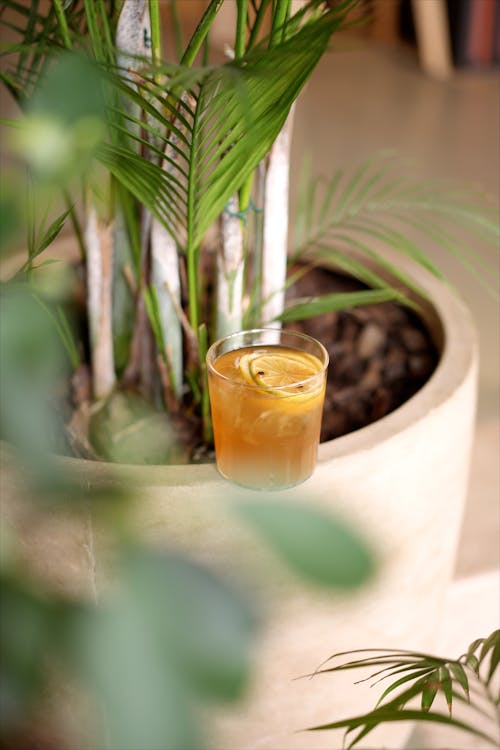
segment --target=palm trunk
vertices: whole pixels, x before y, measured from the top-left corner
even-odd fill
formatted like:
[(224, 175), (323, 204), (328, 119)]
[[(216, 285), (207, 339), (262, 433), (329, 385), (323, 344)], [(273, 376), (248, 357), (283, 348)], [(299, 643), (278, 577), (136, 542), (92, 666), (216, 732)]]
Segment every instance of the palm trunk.
[[(181, 297), (181, 282), (178, 244), (170, 233), (157, 219), (153, 217), (151, 233), (151, 283), (155, 287), (159, 310), (161, 327), (166, 349), (164, 353), (168, 364), (169, 385), (175, 399), (180, 400), (183, 389), (183, 347)], [(181, 157), (177, 148), (181, 145), (178, 135), (171, 133), (165, 148), (162, 168), (169, 173), (176, 173), (180, 181), (185, 181), (177, 165)], [(191, 97), (186, 93), (181, 98), (182, 103), (189, 106), (193, 104)], [(182, 232), (179, 227), (178, 238), (182, 237)], [(188, 342), (190, 337), (187, 332)]]
[(112, 319), (112, 277), (113, 255), (113, 225), (105, 226), (99, 222), (95, 208), (91, 206), (88, 214), (85, 235), (85, 241), (87, 264), (87, 289), (90, 336), (93, 392), (96, 398), (106, 398), (114, 387), (116, 380), (114, 365)]
[(217, 318), (216, 333), (217, 339), (242, 329), (243, 284), (244, 268), (244, 244), (242, 220), (238, 214), (239, 202), (237, 193), (229, 201), (221, 217), (221, 243), (220, 250), (217, 256)]
[[(139, 385), (144, 397), (150, 397), (153, 393), (154, 346), (149, 326), (142, 293), (148, 278), (150, 265), (149, 246), (152, 216), (144, 208), (141, 212), (141, 226), (140, 277), (137, 283), (138, 295), (136, 301), (135, 318), (128, 363), (123, 378), (125, 383)], [(118, 50), (118, 64), (123, 68), (122, 76), (134, 83), (134, 73), (141, 64), (133, 56), (151, 57), (151, 23), (148, 0), (124, 0), (121, 10), (116, 32), (116, 43)], [(129, 114), (138, 120), (143, 116), (139, 107), (125, 100), (125, 105), (128, 109)], [(130, 130), (140, 134), (140, 124), (129, 122), (127, 126)], [(144, 151), (143, 156), (149, 157), (147, 148), (143, 147)]]
[(290, 152), (294, 107), (293, 105), (287, 119), (268, 155), (265, 183), (261, 295), (263, 302), (261, 314), (262, 324), (279, 328), (282, 324), (274, 319), (284, 311), (287, 263), (289, 176)]
[(183, 346), (182, 329), (177, 310), (181, 302), (181, 291), (178, 250), (176, 243), (161, 223), (154, 218), (151, 236), (151, 281), (156, 290), (158, 302), (161, 326), (166, 349), (165, 354), (168, 365), (168, 371), (170, 379), (170, 388), (177, 400), (182, 397), (183, 375)]
[(133, 81), (133, 77), (129, 70), (134, 71), (138, 65), (134, 55), (151, 56), (151, 29), (148, 0), (124, 0), (117, 26), (115, 39), (118, 50), (118, 64), (124, 69), (121, 75)]

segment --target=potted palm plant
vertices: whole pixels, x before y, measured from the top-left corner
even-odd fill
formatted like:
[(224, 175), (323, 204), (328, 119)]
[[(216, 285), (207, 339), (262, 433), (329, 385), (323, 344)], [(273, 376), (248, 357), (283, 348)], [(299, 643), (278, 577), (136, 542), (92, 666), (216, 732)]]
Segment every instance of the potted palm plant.
[[(429, 258), (400, 227), (417, 228), (428, 241), (453, 247), (462, 226), (495, 234), (491, 213), (459, 191), (415, 181), (384, 157), (361, 166), (349, 178), (336, 174), (324, 188), (308, 184), (294, 254), (288, 257), (288, 170), (294, 102), (338, 29), (348, 24), (355, 2), (238, 0), (228, 59), (216, 65), (210, 55), (209, 32), (222, 6), (221, 0), (210, 0), (187, 45), (174, 33), (175, 55), (163, 53), (160, 11), (172, 9), (172, 26), (176, 28), (176, 6), (144, 1), (28, 3), (5, 1), (1, 20), (15, 39), (2, 53), (7, 63), (1, 78), (26, 114), (11, 122), (13, 154), (6, 216), (23, 215), (15, 196), (27, 196), (28, 251), (6, 289), (7, 315), (20, 321), (11, 293), (21, 288), (58, 331), (72, 371), (73, 414), (64, 413), (65, 439), (54, 443), (60, 453), (70, 446), (76, 455), (56, 461), (90, 491), (103, 479), (136, 487), (133, 527), (161, 544), (165, 539), (224, 569), (229, 558), (244, 574), (250, 558), (264, 575), (270, 561), (251, 536), (226, 518), (227, 489), (207, 457), (212, 432), (203, 360), (210, 340), (255, 323), (276, 326), (355, 306), (394, 300), (418, 311), (440, 354), (435, 372), (414, 397), (380, 421), (320, 446), (318, 471), (303, 489), (286, 491), (292, 504), (305, 495), (316, 508), (334, 508), (359, 522), (380, 552), (383, 573), (366, 597), (342, 607), (321, 596), (305, 597), (286, 576), (275, 583), (276, 608), (260, 656), (255, 695), (242, 718), (220, 716), (219, 746), (240, 747), (243, 735), (250, 744), (293, 747), (288, 716), (307, 712), (298, 725), (311, 725), (322, 703), (317, 695), (305, 703), (300, 687), (288, 684), (275, 692), (276, 663), (287, 664), (285, 679), (307, 671), (325, 632), (334, 628), (340, 645), (366, 644), (366, 623), (404, 645), (406, 632), (420, 622), (422, 648), (432, 640), (440, 601), (451, 573), (465, 492), (474, 414), (477, 357), (475, 333), (466, 308), (443, 284)], [(5, 438), (29, 448), (30, 463), (43, 477), (48, 461), (46, 432), (36, 434), (30, 420), (19, 419), (19, 413), (37, 414), (42, 398), (15, 370), (7, 373), (10, 389), (4, 405)], [(333, 265), (369, 287), (340, 294), (327, 293), (286, 300), (286, 287), (316, 265)], [(60, 283), (60, 265), (42, 261), (65, 222), (72, 223), (76, 260)], [(68, 574), (83, 579), (97, 563), (81, 555), (81, 534), (53, 542), (77, 561)], [(266, 714), (271, 690), (280, 730), (269, 736)], [(72, 312), (53, 296), (58, 283), (74, 292)], [(53, 550), (43, 564), (60, 580), (58, 557)], [(433, 556), (433, 569), (422, 567), (422, 537)], [(295, 658), (297, 637), (308, 644), (298, 663)], [(48, 220), (56, 195), (65, 204)], [(408, 581), (423, 594), (419, 598), (408, 593)], [(289, 259), (304, 264), (290, 273)]]

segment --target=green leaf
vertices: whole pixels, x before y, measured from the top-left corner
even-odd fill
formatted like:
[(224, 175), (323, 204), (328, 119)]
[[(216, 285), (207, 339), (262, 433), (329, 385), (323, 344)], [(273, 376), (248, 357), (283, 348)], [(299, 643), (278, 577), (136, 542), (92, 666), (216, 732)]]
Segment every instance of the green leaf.
[(489, 684), (500, 661), (500, 630), (495, 630), (489, 637), (485, 639), (482, 645), (479, 659), (481, 664), (486, 658), (491, 650), (491, 659), (487, 679), (487, 683)]
[[(241, 58), (225, 65), (196, 71), (181, 72), (170, 79), (170, 94), (179, 107), (181, 84), (189, 87), (192, 103), (182, 123), (187, 132), (180, 137), (179, 129), (174, 133), (179, 142), (175, 145), (185, 156), (184, 164), (188, 164), (189, 190), (185, 196), (174, 188), (181, 182), (179, 168), (165, 171), (158, 167), (149, 169), (149, 180), (134, 157), (122, 146), (119, 153), (114, 146), (107, 145), (98, 156), (120, 181), (164, 223), (174, 236), (178, 235), (177, 226), (179, 222), (187, 231), (189, 248), (198, 246), (206, 231), (221, 212), (230, 196), (235, 193), (268, 151), (284, 123), (292, 104), (325, 50), (331, 35), (346, 13), (344, 7), (341, 12), (332, 10), (318, 20), (309, 22), (290, 39), (269, 50), (265, 44), (259, 44)], [(133, 100), (159, 119), (160, 105), (153, 113), (147, 97), (136, 94)], [(143, 73), (145, 84), (154, 85), (154, 73)], [(123, 88), (123, 81), (116, 81), (116, 87)], [(156, 188), (151, 189), (151, 178)], [(137, 169), (144, 173), (140, 178)]]
[[(491, 718), (492, 712), (497, 712), (497, 705), (487, 688), (487, 684), (480, 674), (478, 667), (496, 645), (500, 636), (499, 631), (495, 631), (491, 636), (474, 640), (467, 652), (456, 661), (452, 661), (428, 654), (397, 649), (375, 650), (365, 649), (335, 654), (328, 659), (327, 663), (334, 659), (367, 652), (374, 655), (353, 659), (319, 670), (314, 674), (362, 668), (372, 668), (375, 664), (385, 667), (360, 682), (382, 675), (377, 682), (402, 672), (408, 672), (386, 688), (373, 710), (361, 715), (329, 723), (312, 729), (346, 729), (347, 747), (353, 747), (374, 728), (382, 723), (408, 720), (433, 721), (460, 728), (475, 735), (496, 746), (496, 741), (483, 730), (483, 724), (477, 726), (471, 721), (456, 721), (451, 714), (453, 698), (469, 705), (482, 716)], [(430, 711), (436, 696), (441, 689), (448, 705), (449, 715)], [(468, 676), (461, 661), (476, 671), (476, 690), (470, 691)], [(421, 710), (404, 708), (410, 701), (420, 695)], [(410, 682), (414, 683), (395, 695), (390, 701), (383, 703), (384, 699), (402, 685)], [(453, 689), (455, 680), (464, 692)], [(490, 708), (484, 706), (484, 696)], [(480, 690), (483, 696), (478, 698)]]
[(440, 686), (444, 694), (450, 715), (452, 711), (452, 699), (453, 695), (452, 690), (452, 683), (449, 670), (445, 665), (440, 667), (438, 674), (438, 678), (440, 683)]
[(383, 269), (408, 285), (408, 280), (395, 265), (387, 262), (377, 250), (385, 246), (414, 260), (439, 278), (444, 276), (433, 261), (429, 241), (452, 254), (484, 285), (484, 279), (478, 274), (475, 242), (464, 239), (463, 232), (465, 228), (474, 240), (478, 237), (493, 242), (500, 231), (497, 209), (494, 214), (484, 198), (475, 189), (456, 188), (443, 181), (423, 181), (416, 179), (401, 159), (394, 158), (391, 154), (381, 154), (360, 165), (351, 175), (339, 170), (319, 191), (317, 179), (301, 191), (301, 195), (316, 197), (312, 206), (304, 196), (298, 200), (298, 222), (293, 244), (295, 256), (300, 253), (314, 256), (316, 248), (323, 253), (329, 249), (335, 254), (349, 251), (351, 247), (368, 255)]
[(116, 584), (105, 605), (87, 612), (75, 625), (72, 651), (74, 664), (105, 710), (109, 746), (127, 750), (145, 747), (151, 750), (197, 749), (202, 744), (193, 707), (199, 698), (223, 701), (241, 698), (249, 669), (255, 622), (246, 602), (226, 583), (195, 563), (181, 557), (129, 546), (124, 549), (118, 561)]
[[(349, 731), (362, 727), (367, 729), (363, 736), (380, 724), (387, 723), (419, 721), (442, 724), (464, 730), (490, 743), (495, 747), (497, 743), (496, 739), (468, 722), (458, 720), (443, 714), (432, 712), (423, 712), (416, 709), (404, 709), (398, 710), (382, 707), (367, 714), (352, 717), (338, 721), (331, 722), (309, 728), (309, 731), (321, 731), (345, 728)], [(362, 735), (347, 745), (347, 749), (353, 748)]]
[(448, 666), (455, 680), (459, 683), (463, 690), (466, 696), (467, 700), (469, 700), (469, 681), (466, 673), (462, 665), (458, 662), (449, 662)]
[(42, 314), (38, 303), (32, 296), (30, 289), (26, 285), (4, 284), (1, 289), (0, 301), (0, 407), (2, 436), (13, 443), (21, 451), (27, 466), (45, 476), (52, 468), (48, 453), (54, 449), (53, 440), (61, 427), (53, 410), (49, 404), (55, 381), (64, 373), (62, 348), (51, 319), (46, 314)]
[(32, 115), (51, 117), (68, 126), (72, 126), (84, 118), (92, 118), (103, 119), (105, 115), (106, 105), (103, 89), (103, 76), (98, 67), (87, 57), (81, 54), (70, 52), (61, 52), (54, 55), (47, 73), (40, 81), (34, 94), (29, 103), (28, 112)]
[(0, 630), (0, 648), (2, 655), (2, 688), (0, 692), (0, 714), (2, 718), (2, 731), (18, 727), (29, 713), (39, 695), (45, 680), (45, 660), (48, 650), (54, 623), (50, 605), (27, 588), (17, 577), (2, 575), (0, 580), (2, 595), (2, 626)]
[(50, 58), (47, 73), (42, 75), (27, 105), (27, 116), (22, 122), (23, 127), (14, 135), (13, 146), (31, 168), (36, 176), (48, 182), (55, 181), (67, 186), (68, 180), (84, 171), (105, 133), (105, 123), (106, 105), (103, 88), (103, 75), (94, 63), (82, 55), (70, 52), (63, 52)]
[[(391, 673), (391, 677), (396, 673), (404, 671), (406, 672), (411, 670), (410, 674), (407, 674), (388, 686), (384, 691), (377, 702), (377, 706), (381, 704), (388, 695), (402, 685), (412, 680), (417, 680), (422, 677), (426, 678), (431, 671), (430, 667), (421, 668), (421, 665), (414, 665), (406, 666), (392, 672)], [(390, 674), (386, 674), (382, 679), (388, 678)]]
[(165, 344), (161, 322), (157, 292), (156, 288), (153, 286), (143, 289), (143, 296), (148, 317), (155, 339), (158, 350), (163, 357), (165, 357)]
[(335, 311), (393, 300), (401, 300), (403, 294), (391, 288), (382, 289), (343, 293), (334, 293), (312, 298), (306, 298), (292, 302), (276, 320), (287, 322), (309, 318)]
[(373, 553), (359, 535), (339, 519), (305, 503), (294, 503), (280, 502), (267, 498), (262, 501), (240, 502), (237, 507), (238, 514), (258, 532), (293, 571), (308, 581), (323, 586), (342, 588), (351, 588), (365, 583), (374, 572), (375, 562)]

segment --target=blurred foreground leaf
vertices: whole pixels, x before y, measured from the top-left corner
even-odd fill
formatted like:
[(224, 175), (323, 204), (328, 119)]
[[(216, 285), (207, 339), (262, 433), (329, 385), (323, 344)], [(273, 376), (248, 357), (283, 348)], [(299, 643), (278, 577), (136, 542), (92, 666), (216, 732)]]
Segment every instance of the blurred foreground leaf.
[(260, 501), (241, 502), (237, 508), (237, 512), (260, 533), (292, 570), (307, 580), (319, 585), (346, 588), (355, 587), (365, 582), (373, 573), (375, 563), (372, 553), (361, 537), (345, 523), (332, 515), (304, 503), (287, 503), (267, 499)]
[(96, 64), (83, 55), (70, 52), (58, 52), (48, 64), (47, 71), (41, 78), (27, 107), (27, 116), (21, 123), (17, 123), (12, 138), (14, 148), (39, 179), (49, 182), (65, 182), (85, 169), (104, 135), (105, 102), (102, 74)]
[(54, 444), (54, 437), (60, 428), (54, 411), (49, 402), (56, 381), (63, 371), (64, 355), (51, 319), (32, 296), (26, 285), (2, 285), (0, 292), (0, 402), (1, 410), (0, 435), (20, 449), (32, 468), (45, 475), (48, 470), (48, 454)]
[(44, 679), (45, 660), (51, 638), (52, 627), (54, 623), (52, 607), (26, 587), (23, 583), (12, 576), (2, 574), (0, 579), (1, 591), (0, 647), (1, 662), (0, 681), (0, 736), (7, 732), (24, 718), (39, 696)]
[(164, 750), (183, 748), (194, 750), (201, 745), (196, 718), (196, 701), (200, 699), (231, 700), (241, 697), (250, 666), (250, 648), (255, 629), (255, 622), (246, 604), (239, 595), (206, 570), (180, 557), (127, 547), (121, 561), (117, 588), (105, 604), (87, 612), (79, 621), (73, 643), (73, 657), (79, 671), (105, 711), (106, 730), (111, 746), (126, 750), (141, 748)]

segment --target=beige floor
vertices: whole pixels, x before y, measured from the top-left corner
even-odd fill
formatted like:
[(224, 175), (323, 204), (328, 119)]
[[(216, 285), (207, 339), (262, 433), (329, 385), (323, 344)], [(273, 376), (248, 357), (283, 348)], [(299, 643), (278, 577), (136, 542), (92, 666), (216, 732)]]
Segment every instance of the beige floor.
[[(294, 139), (294, 164), (299, 164), (303, 154), (309, 151), (315, 170), (327, 176), (337, 167), (357, 163), (381, 149), (390, 148), (416, 161), (420, 174), (426, 177), (450, 178), (482, 186), (499, 206), (500, 158), (500, 72), (456, 71), (449, 81), (437, 81), (423, 74), (412, 50), (362, 42), (346, 43), (343, 39), (342, 46), (324, 59), (303, 94), (298, 107)], [(467, 506), (456, 567), (456, 579), (451, 589), (443, 615), (441, 641), (445, 654), (458, 656), (472, 639), (490, 633), (500, 622), (500, 567), (499, 370), (500, 312), (498, 300), (491, 297), (459, 266), (444, 253), (439, 253), (437, 261), (468, 304), (477, 325), (480, 344), (480, 367), (477, 427)], [(408, 747), (414, 750), (437, 748), (452, 750), (482, 750), (482, 745), (459, 733), (421, 727), (415, 731)], [(499, 269), (498, 251), (479, 247)]]

